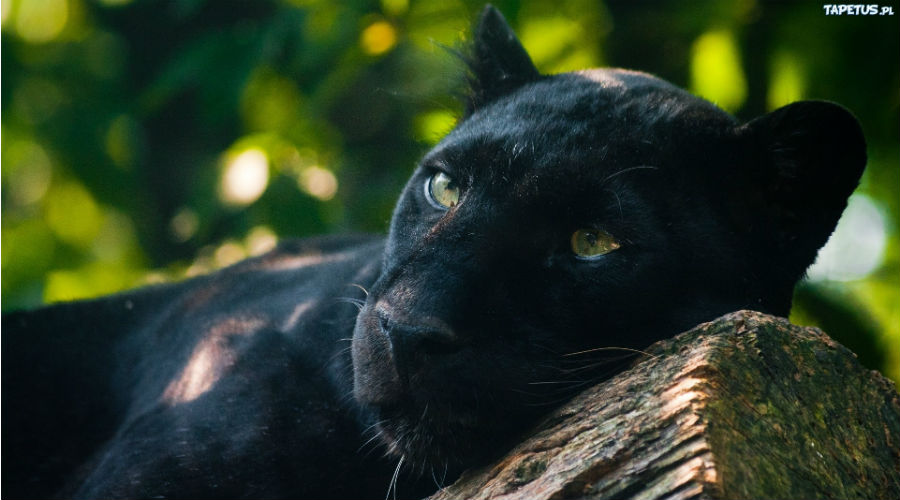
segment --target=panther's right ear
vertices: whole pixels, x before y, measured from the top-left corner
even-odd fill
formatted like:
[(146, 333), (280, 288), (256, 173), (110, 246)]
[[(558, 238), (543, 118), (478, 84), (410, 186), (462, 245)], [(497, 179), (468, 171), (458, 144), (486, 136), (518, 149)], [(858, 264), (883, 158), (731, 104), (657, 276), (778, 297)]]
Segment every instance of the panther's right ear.
[(859, 122), (848, 110), (836, 104), (823, 101), (799, 101), (775, 110), (738, 128), (739, 135), (746, 140), (745, 157), (748, 161), (749, 182), (741, 188), (741, 193), (754, 199), (754, 209), (764, 216), (760, 226), (770, 235), (776, 246), (772, 251), (779, 253), (779, 259), (794, 266), (792, 280), (804, 272), (833, 231), (852, 193), (858, 184), (867, 160), (865, 139)]
[(482, 11), (474, 33), (474, 43), (473, 52), (468, 61), (471, 72), (469, 95), (466, 105), (466, 117), (485, 104), (503, 95), (528, 82), (538, 79), (540, 75), (527, 53), (501, 13), (489, 3)]

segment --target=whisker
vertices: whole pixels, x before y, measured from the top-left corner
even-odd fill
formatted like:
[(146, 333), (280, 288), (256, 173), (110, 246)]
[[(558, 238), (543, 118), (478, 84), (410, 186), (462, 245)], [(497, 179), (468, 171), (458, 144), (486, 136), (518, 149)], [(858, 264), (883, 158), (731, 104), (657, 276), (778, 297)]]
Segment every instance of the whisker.
[(449, 462), (446, 460), (444, 460), (443, 472), (439, 481), (436, 475), (436, 470), (434, 465), (430, 466), (431, 471), (431, 475), (435, 485), (438, 489), (440, 491), (445, 489), (446, 479), (448, 471)]
[(658, 167), (652, 166), (642, 165), (644, 166), (637, 166), (625, 168), (614, 173), (608, 176), (601, 180), (601, 184), (604, 183), (612, 178), (621, 174), (636, 170), (647, 169), (658, 170)]
[(360, 310), (364, 307), (365, 301), (359, 299), (347, 297), (338, 297), (334, 299), (339, 302), (352, 304)]
[(659, 356), (648, 353), (648, 352), (636, 349), (621, 347), (611, 347), (601, 347), (565, 354), (561, 356), (566, 357), (590, 353), (604, 351), (609, 351), (613, 350), (624, 351), (645, 355), (655, 359)]
[[(366, 447), (380, 437), (380, 433), (376, 433), (359, 447), (356, 453), (358, 454)], [(368, 455), (371, 451), (371, 450), (365, 454)]]
[(594, 366), (609, 365), (633, 358), (638, 355), (636, 353), (628, 352), (626, 354), (597, 356), (595, 355), (589, 355), (585, 357), (560, 359), (551, 364), (546, 364), (538, 365), (543, 368), (563, 373), (568, 373), (582, 370), (588, 366)]
[(368, 426), (361, 434), (364, 436), (368, 433), (373, 433), (372, 437), (367, 440), (357, 451), (358, 454), (367, 446), (373, 443), (375, 444), (368, 449), (363, 456), (365, 458), (369, 457), (375, 450), (379, 449), (380, 445), (384, 443), (374, 441), (382, 436), (382, 432), (375, 427), (388, 421), (386, 419), (382, 419)]
[(612, 193), (615, 197), (617, 201), (618, 207), (620, 214), (620, 218), (624, 218), (624, 211), (623, 211), (621, 199), (616, 191), (609, 189), (605, 189), (604, 191)]
[(388, 421), (386, 419), (382, 419), (366, 427), (362, 432), (364, 434), (371, 431), (377, 427), (377, 426), (386, 422)]
[(569, 375), (570, 374), (574, 374), (578, 372), (588, 371), (610, 364), (622, 358), (615, 358), (608, 360), (600, 360), (602, 361), (588, 363), (584, 365), (573, 368), (556, 368), (557, 371), (563, 374)]
[(436, 478), (434, 467), (431, 467), (431, 475), (434, 483), (436, 487), (440, 490), (443, 488), (442, 483)]
[(538, 398), (542, 396), (541, 394), (527, 391), (519, 389), (511, 388), (510, 391), (520, 394), (527, 397), (534, 398)]
[(391, 494), (393, 491), (393, 500), (396, 500), (397, 496), (397, 483), (401, 467), (405, 459), (405, 455), (401, 455), (397, 466), (394, 472), (387, 491), (386, 495), (385, 500), (391, 499)]
[(363, 292), (367, 297), (369, 294), (369, 293), (366, 289), (366, 288), (361, 285), (354, 283), (352, 283), (348, 285), (354, 287), (358, 288), (363, 291)]
[(332, 361), (337, 358), (351, 351), (352, 347), (352, 346), (348, 345), (348, 346), (343, 347), (333, 354), (329, 359), (329, 361)]
[(559, 381), (549, 381), (529, 382), (528, 385), (546, 385), (567, 384), (572, 384), (578, 382), (586, 382), (583, 380), (563, 380)]
[(426, 415), (429, 408), (429, 406), (427, 402), (425, 403), (424, 409), (420, 418), (420, 421), (423, 422), (425, 421)]

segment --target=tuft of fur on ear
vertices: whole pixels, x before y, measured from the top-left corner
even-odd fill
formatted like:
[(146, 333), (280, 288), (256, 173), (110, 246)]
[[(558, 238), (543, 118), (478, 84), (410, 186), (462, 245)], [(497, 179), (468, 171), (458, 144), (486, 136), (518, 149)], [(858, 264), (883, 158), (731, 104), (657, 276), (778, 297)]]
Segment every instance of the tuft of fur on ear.
[(776, 248), (770, 249), (791, 256), (792, 268), (784, 270), (800, 277), (815, 258), (819, 248), (823, 246), (833, 231), (847, 203), (847, 199), (857, 186), (867, 160), (865, 139), (858, 120), (846, 109), (834, 103), (822, 101), (802, 101), (787, 105), (750, 122), (740, 128), (739, 132), (749, 138), (756, 160), (749, 165), (751, 178), (758, 182), (757, 189), (761, 189), (763, 206), (762, 211), (768, 214), (767, 222), (773, 232)]
[(465, 110), (466, 117), (483, 105), (511, 91), (525, 83), (539, 79), (540, 75), (527, 53), (501, 13), (489, 3), (481, 12), (474, 34), (474, 44), (471, 55), (467, 61), (471, 74), (469, 85), (469, 94)]

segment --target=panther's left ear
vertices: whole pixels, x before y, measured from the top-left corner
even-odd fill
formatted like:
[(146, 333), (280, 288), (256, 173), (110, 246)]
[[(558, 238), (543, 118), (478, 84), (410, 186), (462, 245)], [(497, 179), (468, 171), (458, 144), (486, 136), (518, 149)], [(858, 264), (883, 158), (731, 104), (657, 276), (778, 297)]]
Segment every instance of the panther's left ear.
[(767, 226), (771, 229), (778, 245), (786, 252), (795, 254), (794, 261), (802, 273), (831, 234), (847, 203), (847, 199), (857, 186), (866, 163), (866, 144), (859, 122), (848, 110), (836, 104), (823, 101), (801, 101), (780, 108), (739, 127), (738, 132), (747, 142), (748, 173), (755, 185), (751, 190), (760, 201), (759, 210), (768, 214)]
[(483, 10), (474, 32), (474, 42), (473, 53), (468, 62), (471, 71), (470, 92), (466, 108), (467, 116), (483, 105), (503, 95), (528, 82), (538, 79), (540, 75), (527, 53), (501, 13), (489, 3)]

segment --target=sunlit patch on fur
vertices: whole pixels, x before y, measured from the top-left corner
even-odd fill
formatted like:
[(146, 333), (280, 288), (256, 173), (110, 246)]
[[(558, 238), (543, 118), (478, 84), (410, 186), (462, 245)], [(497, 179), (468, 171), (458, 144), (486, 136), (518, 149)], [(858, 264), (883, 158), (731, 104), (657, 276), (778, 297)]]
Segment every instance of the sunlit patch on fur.
[(620, 77), (629, 75), (636, 76), (642, 76), (656, 79), (651, 75), (638, 71), (618, 69), (614, 70), (604, 69), (594, 69), (575, 71), (574, 73), (581, 76), (596, 82), (600, 84), (602, 88), (626, 88), (625, 80)]
[(289, 317), (285, 321), (281, 328), (282, 331), (291, 331), (296, 327), (304, 313), (310, 309), (313, 305), (313, 301), (306, 301), (295, 306)]
[(164, 402), (171, 405), (193, 401), (211, 389), (228, 368), (232, 366), (236, 359), (233, 351), (228, 345), (228, 338), (235, 335), (246, 335), (254, 333), (267, 324), (263, 318), (229, 318), (211, 327), (195, 347), (188, 361), (178, 377), (173, 380), (166, 388), (161, 398)]
[(312, 252), (301, 255), (280, 255), (276, 254), (268, 257), (264, 257), (254, 265), (252, 269), (278, 271), (293, 270), (326, 263), (339, 262), (350, 259), (358, 255), (356, 251), (323, 254), (316, 252)]
[(208, 284), (205, 286), (200, 287), (187, 296), (184, 307), (187, 311), (198, 310), (207, 305), (217, 294), (221, 292), (221, 288), (214, 284)]

